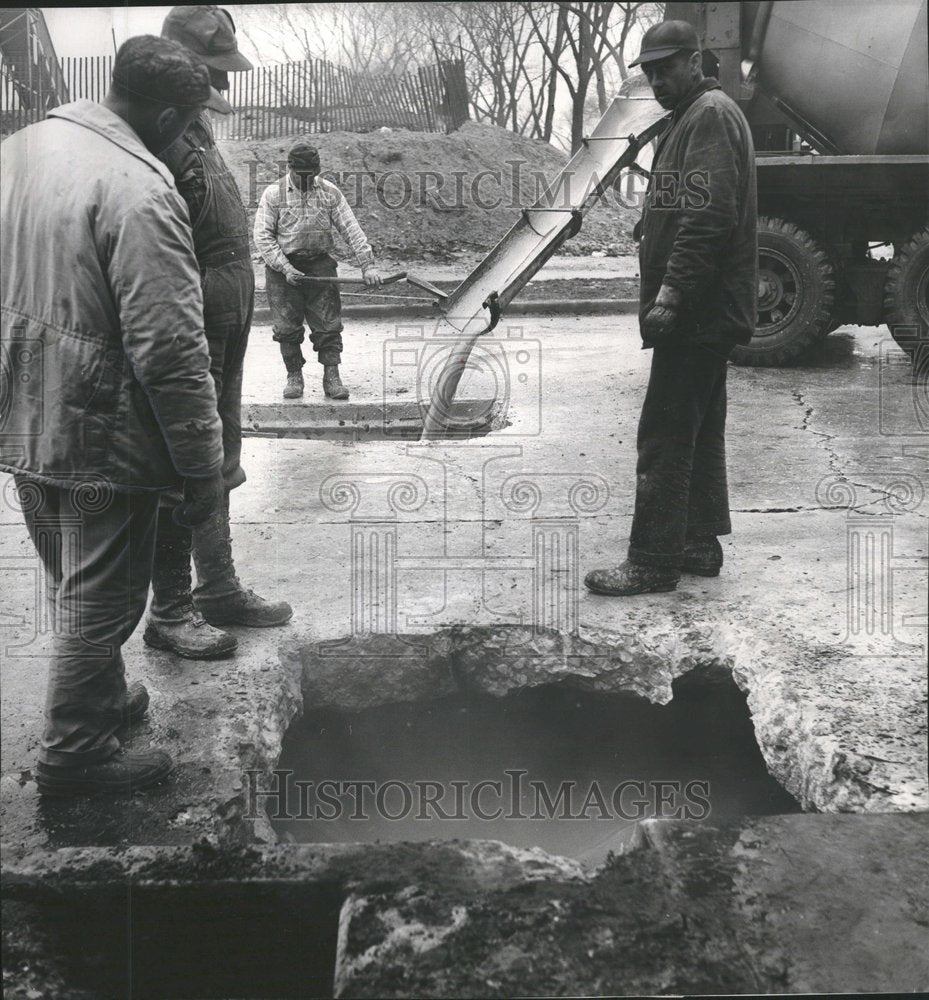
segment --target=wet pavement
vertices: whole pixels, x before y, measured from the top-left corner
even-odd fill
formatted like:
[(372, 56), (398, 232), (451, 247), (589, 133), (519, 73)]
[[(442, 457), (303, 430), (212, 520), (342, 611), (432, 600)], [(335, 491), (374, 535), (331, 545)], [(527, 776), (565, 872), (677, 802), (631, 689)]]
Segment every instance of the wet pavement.
[[(880, 329), (839, 330), (806, 366), (781, 370), (730, 368), (729, 462), (734, 534), (723, 540), (726, 564), (719, 580), (685, 577), (674, 593), (619, 600), (590, 596), (580, 582), (588, 568), (621, 560), (633, 508), (636, 421), (647, 377), (648, 352), (641, 352), (632, 316), (505, 318), (493, 337), (484, 339), (461, 394), (506, 401), (506, 424), (478, 441), (432, 443), (247, 438), (242, 459), (249, 481), (232, 496), (233, 535), (240, 577), (260, 593), (295, 604), (295, 620), (281, 630), (239, 631), (236, 658), (211, 664), (180, 661), (142, 647), (139, 629), (124, 649), (129, 677), (144, 679), (153, 692), (152, 720), (135, 739), (167, 745), (179, 760), (180, 781), (102, 821), (90, 806), (55, 812), (40, 809), (31, 777), (44, 698), (43, 636), (35, 637), (35, 558), (19, 516), (6, 504), (0, 513), (3, 769), (4, 838), (24, 848), (89, 842), (180, 843), (254, 835), (241, 821), (242, 767), (273, 764), (285, 729), (300, 707), (300, 678), (276, 656), (283, 639), (329, 640), (367, 631), (431, 631), (449, 624), (535, 623), (554, 628), (601, 627), (622, 634), (701, 621), (726, 632), (768, 769), (806, 809), (868, 811), (926, 809), (925, 664), (929, 407), (902, 354)], [(354, 320), (346, 325), (343, 376), (356, 401), (418, 400), (431, 379), (435, 347), (421, 325)], [(246, 364), (246, 402), (279, 403), (284, 370), (267, 327), (254, 328)], [(304, 403), (323, 402), (321, 385), (311, 377)], [(548, 570), (536, 560), (543, 550), (552, 556)]]

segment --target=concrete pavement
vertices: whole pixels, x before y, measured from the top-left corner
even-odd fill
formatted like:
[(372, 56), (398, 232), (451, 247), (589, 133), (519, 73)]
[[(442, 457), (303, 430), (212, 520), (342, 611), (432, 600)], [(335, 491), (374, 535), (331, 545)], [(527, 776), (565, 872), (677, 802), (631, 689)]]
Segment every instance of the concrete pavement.
[[(242, 458), (250, 479), (233, 497), (233, 533), (239, 571), (246, 585), (296, 605), (294, 623), (280, 630), (240, 631), (236, 659), (210, 664), (176, 660), (142, 647), (139, 629), (125, 649), (129, 675), (144, 679), (153, 692), (152, 721), (136, 738), (167, 744), (179, 758), (180, 781), (104, 819), (94, 807), (40, 808), (30, 776), (42, 718), (45, 636), (35, 640), (36, 573), (31, 547), (16, 511), (4, 505), (0, 533), (4, 578), (0, 622), (3, 662), (3, 794), (5, 838), (26, 847), (96, 842), (186, 843), (204, 836), (233, 840), (253, 835), (242, 822), (242, 767), (273, 765), (284, 729), (300, 706), (300, 677), (276, 656), (279, 642), (333, 640), (361, 631), (433, 631), (450, 624), (527, 624), (647, 635), (656, 630), (678, 642), (685, 661), (692, 630), (708, 630), (748, 696), (759, 744), (771, 771), (807, 809), (864, 811), (926, 809), (925, 660), (927, 411), (902, 354), (878, 329), (840, 331), (829, 338), (819, 357), (800, 369), (730, 369), (730, 471), (734, 533), (724, 541), (726, 564), (718, 581), (687, 577), (674, 593), (617, 600), (589, 596), (579, 582), (588, 568), (622, 559), (633, 506), (636, 421), (649, 363), (630, 317), (581, 317), (502, 322), (462, 384), (461, 394), (477, 398), (508, 391), (505, 423), (482, 439), (424, 446), (362, 434), (339, 440), (248, 438)], [(354, 321), (347, 330), (343, 375), (356, 400), (415, 398), (435, 366), (427, 329)], [(279, 401), (283, 370), (267, 329), (254, 329), (246, 365), (246, 400)], [(577, 543), (578, 560), (541, 581), (533, 563), (533, 533), (544, 523)], [(353, 540), (367, 531), (371, 549), (384, 544), (386, 526), (396, 558), (390, 577), (367, 580)], [(305, 401), (323, 398), (313, 379)]]

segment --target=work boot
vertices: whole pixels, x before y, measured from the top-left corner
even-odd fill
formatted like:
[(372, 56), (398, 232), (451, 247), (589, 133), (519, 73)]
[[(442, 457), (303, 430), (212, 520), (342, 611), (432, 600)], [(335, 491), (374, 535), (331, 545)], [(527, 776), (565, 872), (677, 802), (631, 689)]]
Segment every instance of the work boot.
[(230, 655), (237, 646), (237, 638), (210, 626), (194, 606), (191, 594), (191, 556), (192, 538), (190, 530), (177, 525), (174, 521), (169, 508), (163, 507), (159, 509), (152, 579), (153, 597), (142, 641), (151, 647), (168, 651), (185, 658), (209, 660)]
[(185, 611), (182, 619), (176, 622), (162, 622), (150, 618), (143, 634), (143, 641), (153, 648), (169, 651), (184, 658), (202, 660), (223, 658), (232, 655), (238, 644), (236, 637), (209, 624), (199, 610), (191, 604)]
[(302, 368), (305, 362), (300, 343), (280, 342), (279, 346), (282, 359), (287, 371), (287, 381), (283, 394), (284, 398), (298, 398), (304, 395), (304, 381), (302, 373)]
[(197, 605), (211, 625), (239, 625), (253, 628), (274, 627), (287, 623), (293, 615), (293, 608), (286, 602), (268, 602), (250, 590), (243, 589), (230, 596), (216, 599), (197, 597)]
[(98, 794), (127, 794), (146, 789), (163, 781), (173, 769), (173, 761), (166, 752), (156, 749), (144, 751), (128, 751), (121, 748), (113, 756), (101, 762), (83, 766), (71, 766), (49, 765), (41, 762), (37, 764), (35, 775), (40, 794), (47, 796), (91, 795)]
[(232, 551), (229, 509), (229, 494), (227, 493), (220, 508), (195, 530), (193, 552), (197, 572), (198, 584), (193, 594), (194, 604), (211, 625), (240, 625), (248, 627), (271, 627), (285, 624), (292, 617), (293, 609), (287, 602), (268, 602), (243, 586), (236, 573)]
[(617, 567), (593, 570), (585, 578), (585, 585), (592, 593), (610, 596), (629, 596), (639, 594), (670, 591), (675, 589), (680, 576), (679, 571), (675, 569), (638, 565), (627, 560)]
[(285, 399), (302, 397), (304, 393), (304, 379), (302, 374), (302, 370), (298, 369), (293, 371), (288, 371), (286, 384), (282, 394)]
[(685, 543), (684, 557), (682, 567), (684, 573), (708, 577), (718, 576), (723, 562), (723, 553), (721, 545), (715, 536), (709, 536), (690, 540)]
[(338, 365), (324, 365), (323, 386), (326, 397), (336, 400), (345, 400), (349, 398), (349, 392), (341, 382)]

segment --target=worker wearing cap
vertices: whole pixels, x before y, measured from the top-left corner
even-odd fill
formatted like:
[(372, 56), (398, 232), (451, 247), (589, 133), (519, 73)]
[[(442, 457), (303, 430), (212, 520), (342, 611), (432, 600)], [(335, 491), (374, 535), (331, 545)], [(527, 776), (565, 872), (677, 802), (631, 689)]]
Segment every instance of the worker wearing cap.
[[(270, 603), (243, 586), (237, 576), (232, 555), (228, 492), (246, 481), (241, 464), (241, 402), (243, 367), (254, 302), (254, 274), (250, 255), (248, 218), (238, 187), (217, 148), (208, 116), (203, 115), (162, 155), (188, 208), (203, 292), (204, 321), (223, 432), (225, 496), (222, 505), (208, 521), (191, 532), (170, 518), (166, 500), (159, 517), (152, 585), (153, 597), (143, 638), (147, 644), (188, 658), (207, 659), (229, 655), (237, 646), (237, 638), (218, 626), (231, 625), (262, 627), (282, 625), (292, 617), (292, 607), (285, 602)], [(172, 8), (163, 23), (162, 36), (178, 42), (199, 62), (206, 66), (215, 91), (228, 89), (228, 73), (252, 69), (252, 64), (238, 51), (233, 20), (226, 11), (214, 6), (185, 6)], [(191, 592), (191, 551), (197, 569), (197, 588)], [(224, 112), (231, 112), (231, 106), (224, 100)]]
[(335, 400), (348, 399), (349, 393), (341, 382), (339, 370), (342, 348), (341, 302), (337, 284), (303, 281), (303, 276), (336, 277), (337, 265), (331, 254), (334, 245), (333, 232), (337, 232), (351, 248), (367, 286), (381, 284), (372, 249), (339, 187), (319, 177), (321, 164), (318, 150), (304, 138), (290, 146), (284, 178), (267, 188), (261, 197), (254, 224), (254, 242), (266, 265), (266, 286), (273, 324), (273, 339), (279, 343), (287, 374), (284, 398), (302, 397), (305, 385), (301, 369), (305, 363), (301, 347), (304, 340), (304, 321), (310, 326), (310, 340), (323, 370), (324, 395)]
[(650, 376), (638, 429), (635, 509), (626, 561), (613, 568), (593, 570), (584, 581), (592, 592), (619, 596), (675, 589), (682, 572), (718, 576), (724, 555), (717, 537), (731, 532), (725, 452), (727, 358), (736, 344), (748, 344), (754, 333), (756, 301), (756, 185), (753, 143), (748, 123), (736, 103), (723, 93), (716, 79), (703, 77), (700, 45), (695, 29), (687, 22), (671, 20), (652, 27), (644, 34), (640, 56), (630, 65), (641, 65), (658, 102), (672, 114), (656, 149), (640, 230), (640, 328), (644, 347), (653, 349)]

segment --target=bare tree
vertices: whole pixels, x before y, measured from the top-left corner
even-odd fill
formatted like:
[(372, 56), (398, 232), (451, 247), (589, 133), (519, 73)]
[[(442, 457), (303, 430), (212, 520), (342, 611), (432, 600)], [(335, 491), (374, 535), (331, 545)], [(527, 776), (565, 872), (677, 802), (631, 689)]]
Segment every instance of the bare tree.
[(398, 75), (408, 71), (420, 59), (423, 34), (418, 3), (294, 3), (246, 5), (240, 8), (240, 30), (257, 52), (278, 55), (277, 62), (319, 58), (364, 73)]
[[(532, 25), (534, 35), (550, 66), (552, 75), (556, 73), (565, 86), (571, 101), (571, 150), (575, 152), (583, 140), (585, 117), (591, 83), (595, 87), (600, 114), (605, 111), (610, 99), (607, 67), (612, 62), (623, 81), (628, 74), (625, 47), (631, 32), (641, 17), (654, 15), (661, 8), (661, 4), (626, 2), (599, 2), (595, 0), (578, 0), (544, 4), (523, 0), (521, 4)], [(554, 17), (557, 26), (551, 41), (550, 21)]]
[(429, 26), (436, 36), (440, 31), (446, 42), (456, 35), (465, 63), (474, 116), (524, 134), (541, 135), (544, 129), (545, 76), (542, 62), (535, 50), (534, 32), (520, 4), (498, 0), (487, 2), (435, 3), (426, 5), (440, 15)]

